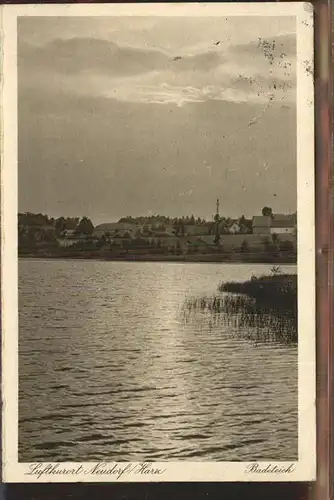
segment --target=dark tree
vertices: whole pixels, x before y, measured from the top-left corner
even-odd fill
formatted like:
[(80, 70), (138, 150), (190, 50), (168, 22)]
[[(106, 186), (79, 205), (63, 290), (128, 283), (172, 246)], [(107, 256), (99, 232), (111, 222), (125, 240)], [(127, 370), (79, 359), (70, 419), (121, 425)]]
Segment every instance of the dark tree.
[(80, 221), (80, 218), (78, 217), (67, 217), (65, 221), (65, 225), (66, 229), (72, 230), (76, 230), (77, 227)]
[(65, 229), (66, 227), (66, 221), (64, 217), (59, 217), (61, 218), (56, 219), (55, 224), (55, 231), (57, 236), (60, 236)]
[(263, 216), (267, 216), (271, 217), (273, 213), (272, 210), (272, 208), (265, 206), (262, 210), (262, 214)]
[(94, 226), (90, 219), (89, 218), (84, 216), (80, 221), (76, 231), (77, 234), (83, 234), (87, 236), (91, 236), (94, 230)]

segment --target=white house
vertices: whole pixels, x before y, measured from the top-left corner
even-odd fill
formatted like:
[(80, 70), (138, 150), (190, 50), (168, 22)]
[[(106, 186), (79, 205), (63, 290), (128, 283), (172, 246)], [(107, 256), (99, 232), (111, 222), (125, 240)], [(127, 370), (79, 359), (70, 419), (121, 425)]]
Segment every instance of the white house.
[(272, 217), (270, 229), (270, 234), (276, 234), (280, 235), (289, 234), (294, 234), (296, 230), (296, 227), (295, 218), (290, 215), (276, 214), (272, 216)]
[(233, 221), (231, 225), (229, 226), (228, 231), (231, 234), (235, 234), (240, 233), (240, 226), (238, 222), (237, 221)]

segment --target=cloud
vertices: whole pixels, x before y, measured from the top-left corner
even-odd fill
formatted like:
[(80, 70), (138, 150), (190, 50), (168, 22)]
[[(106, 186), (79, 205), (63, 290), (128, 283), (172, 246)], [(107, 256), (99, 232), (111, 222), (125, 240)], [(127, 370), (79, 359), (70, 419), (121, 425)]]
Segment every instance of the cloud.
[(34, 47), (32, 44), (22, 43), (19, 53), (20, 60), (26, 71), (31, 67), (40, 68), (46, 71), (58, 72), (60, 74), (78, 74), (88, 71), (95, 71), (113, 76), (129, 76), (147, 72), (153, 69), (163, 69), (168, 61), (168, 56), (157, 50), (148, 50), (131, 47), (120, 47), (115, 43), (104, 40), (84, 38), (74, 38), (65, 40), (57, 39), (41, 47)]
[(41, 47), (37, 47), (31, 44), (22, 41), (19, 47), (19, 60), (26, 72), (32, 67), (55, 71), (61, 74), (74, 74), (94, 70), (115, 77), (131, 76), (154, 71), (168, 71), (172, 72), (195, 71), (209, 71), (221, 64), (223, 58), (221, 53), (212, 50), (196, 54), (170, 55), (161, 50), (124, 46), (105, 40), (85, 38), (73, 38), (64, 40), (57, 39)]
[(256, 102), (263, 104), (274, 101), (287, 104), (295, 101), (295, 36), (291, 34), (280, 34), (276, 37), (254, 40), (244, 43), (203, 42), (190, 46), (176, 48), (172, 51), (152, 46), (139, 47), (110, 40), (86, 37), (56, 38), (39, 44), (33, 43), (25, 37), (19, 38), (19, 84), (34, 91), (43, 86), (51, 92), (60, 89), (73, 94), (99, 96), (130, 102), (184, 105), (189, 102), (204, 102), (208, 100), (224, 100), (238, 102)]

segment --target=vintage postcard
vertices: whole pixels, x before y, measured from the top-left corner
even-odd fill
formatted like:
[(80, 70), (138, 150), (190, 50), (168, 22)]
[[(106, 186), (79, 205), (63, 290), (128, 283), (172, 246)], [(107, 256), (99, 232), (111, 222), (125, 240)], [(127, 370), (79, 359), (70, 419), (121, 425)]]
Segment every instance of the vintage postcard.
[(3, 477), (6, 482), (213, 481), (305, 481), (315, 479), (315, 318), (313, 12), (310, 3), (287, 3), (48, 5), (5, 6), (1, 7), (2, 40), (2, 249)]

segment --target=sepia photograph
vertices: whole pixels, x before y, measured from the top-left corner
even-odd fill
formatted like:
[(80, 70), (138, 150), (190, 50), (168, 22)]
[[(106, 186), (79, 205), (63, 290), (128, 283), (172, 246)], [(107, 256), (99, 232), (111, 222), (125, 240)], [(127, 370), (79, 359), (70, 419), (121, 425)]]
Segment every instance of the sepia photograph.
[[(13, 71), (13, 86), (7, 82), (4, 91), (16, 95), (6, 102), (5, 112), (16, 113), (17, 138), (5, 139), (3, 183), (5, 196), (3, 224), (4, 294), (4, 470), (13, 481), (63, 481), (61, 475), (94, 480), (139, 480), (166, 480), (192, 462), (204, 479), (221, 480), (225, 474), (209, 464), (232, 465), (236, 480), (276, 480), (283, 475), (286, 481), (312, 479), (315, 472), (314, 363), (314, 282), (312, 10), (308, 4), (175, 5), (29, 6), (7, 9), (8, 33), (15, 24), (17, 31), (6, 39), (4, 73)], [(61, 463), (78, 464), (66, 472)], [(12, 142), (16, 153), (6, 152)], [(18, 308), (11, 319), (9, 307)], [(168, 476), (168, 463), (176, 466)], [(12, 120), (7, 117), (7, 135)], [(117, 466), (127, 462), (125, 471)]]

